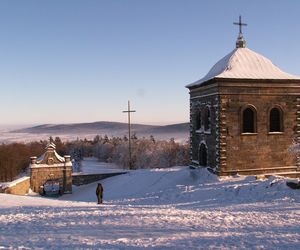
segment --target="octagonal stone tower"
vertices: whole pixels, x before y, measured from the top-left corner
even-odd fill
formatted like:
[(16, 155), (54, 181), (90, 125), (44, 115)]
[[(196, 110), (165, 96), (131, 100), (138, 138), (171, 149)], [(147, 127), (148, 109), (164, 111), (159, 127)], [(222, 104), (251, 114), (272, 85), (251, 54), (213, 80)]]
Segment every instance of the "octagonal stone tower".
[(300, 159), (288, 151), (294, 140), (300, 144), (300, 77), (289, 74), (281, 70), (265, 57), (247, 48), (246, 43), (240, 32), (235, 49), (216, 63), (202, 79), (186, 86), (190, 92), (190, 130), (191, 152), (191, 165), (195, 167), (199, 166), (208, 167), (217, 174), (224, 175), (243, 174), (247, 175), (258, 174), (277, 174), (289, 176), (300, 176)]

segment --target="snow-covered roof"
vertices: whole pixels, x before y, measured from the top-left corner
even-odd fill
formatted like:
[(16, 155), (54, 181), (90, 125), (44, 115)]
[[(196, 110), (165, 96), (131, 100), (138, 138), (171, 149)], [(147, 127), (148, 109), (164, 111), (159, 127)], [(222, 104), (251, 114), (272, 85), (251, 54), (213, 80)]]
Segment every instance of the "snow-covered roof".
[(238, 47), (215, 64), (207, 74), (206, 76), (199, 80), (186, 86), (188, 88), (198, 86), (207, 81), (215, 78), (246, 79), (295, 79), (300, 80), (300, 77), (289, 74), (281, 70), (268, 59), (265, 57), (247, 48)]
[[(31, 168), (37, 167), (41, 167), (50, 165), (54, 167), (58, 166), (57, 164), (65, 163), (66, 161), (65, 157), (60, 156), (55, 150), (56, 146), (53, 142), (50, 142), (46, 147), (46, 152), (35, 160), (36, 161), (31, 163)], [(33, 157), (31, 158), (35, 158), (37, 157)], [(71, 164), (71, 161), (70, 163), (67, 164)]]
[(46, 151), (49, 147), (50, 148), (56, 149), (56, 145), (52, 142), (50, 141), (46, 146)]

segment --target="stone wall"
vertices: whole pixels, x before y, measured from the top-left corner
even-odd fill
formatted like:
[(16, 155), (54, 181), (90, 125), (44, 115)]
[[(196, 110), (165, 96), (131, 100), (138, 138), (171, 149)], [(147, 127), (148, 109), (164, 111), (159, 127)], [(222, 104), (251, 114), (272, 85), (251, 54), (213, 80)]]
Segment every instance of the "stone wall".
[(80, 186), (80, 185), (84, 185), (101, 180), (107, 178), (123, 174), (125, 174), (128, 172), (121, 172), (117, 173), (113, 173), (95, 174), (73, 174), (72, 179), (73, 185)]
[(17, 195), (24, 195), (28, 193), (29, 192), (30, 184), (30, 177), (22, 177), (12, 182), (8, 183), (2, 186), (0, 186), (0, 193), (14, 194)]
[[(215, 170), (218, 166), (218, 145), (219, 129), (218, 125), (219, 115), (219, 97), (217, 91), (219, 90), (214, 86), (205, 86), (201, 88), (201, 92), (199, 89), (193, 90), (190, 93), (191, 97), (190, 102), (190, 131), (191, 153), (191, 165), (195, 166), (199, 165), (199, 148), (202, 143), (206, 145), (207, 149), (207, 165)], [(196, 129), (197, 112), (202, 111), (207, 107), (208, 107), (210, 111), (210, 130), (206, 131), (204, 130), (203, 123), (200, 129)]]
[[(221, 169), (221, 174), (232, 174), (238, 172), (248, 174), (275, 172), (281, 172), (285, 169), (288, 171), (295, 171), (296, 159), (295, 155), (291, 154), (288, 150), (296, 136), (297, 114), (297, 97), (300, 96), (299, 88), (296, 84), (260, 83), (243, 83), (243, 84), (232, 82), (220, 86), (221, 112), (222, 131), (227, 131), (223, 136), (224, 140), (220, 149), (223, 153), (225, 157)], [(242, 134), (242, 108), (249, 104), (253, 105), (257, 111), (257, 133), (247, 134)], [(276, 105), (280, 106), (283, 111), (283, 132), (269, 133), (269, 110)]]

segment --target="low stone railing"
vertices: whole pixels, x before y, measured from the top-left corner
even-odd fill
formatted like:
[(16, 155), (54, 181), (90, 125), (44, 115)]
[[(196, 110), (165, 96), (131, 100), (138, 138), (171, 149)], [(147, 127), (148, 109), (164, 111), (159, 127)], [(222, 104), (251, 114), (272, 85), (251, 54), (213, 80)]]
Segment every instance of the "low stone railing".
[(125, 174), (128, 172), (118, 172), (114, 173), (110, 173), (94, 174), (83, 174), (73, 173), (72, 178), (72, 184), (76, 186), (84, 185), (101, 180), (107, 178), (123, 174)]
[(29, 192), (30, 184), (30, 177), (25, 176), (14, 181), (2, 184), (0, 184), (0, 193), (14, 194), (17, 195), (24, 195), (28, 193)]

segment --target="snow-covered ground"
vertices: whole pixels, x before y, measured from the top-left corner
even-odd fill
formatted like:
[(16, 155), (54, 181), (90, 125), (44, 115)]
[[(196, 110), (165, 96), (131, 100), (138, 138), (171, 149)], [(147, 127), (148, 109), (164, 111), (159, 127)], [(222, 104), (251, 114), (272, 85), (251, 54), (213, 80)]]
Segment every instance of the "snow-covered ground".
[(257, 180), (253, 177), (218, 178), (205, 170), (192, 170), (186, 167), (178, 167), (164, 170), (139, 170), (103, 180), (104, 192), (104, 204), (96, 205), (95, 191), (97, 183), (74, 188), (73, 194), (63, 196), (58, 199), (0, 194), (0, 249), (85, 249), (142, 249), (146, 248), (157, 249), (299, 249), (300, 243), (300, 190), (292, 190), (285, 185), (286, 179), (276, 177), (272, 177), (266, 180)]

